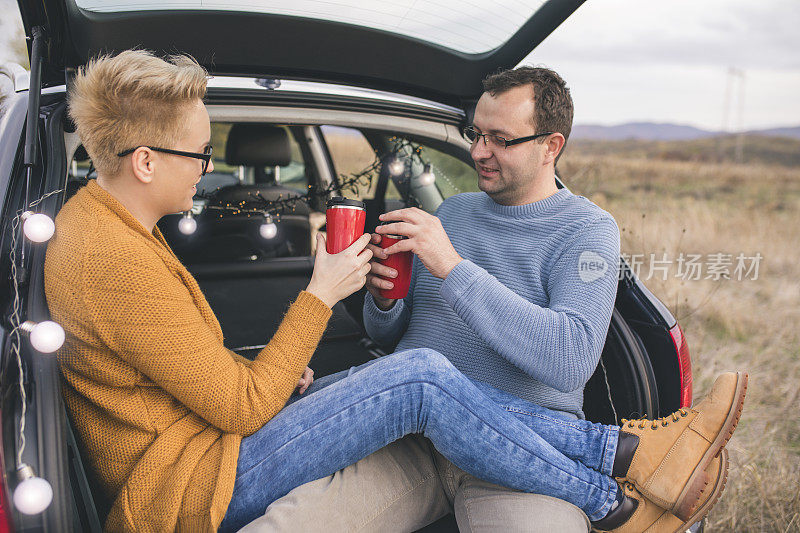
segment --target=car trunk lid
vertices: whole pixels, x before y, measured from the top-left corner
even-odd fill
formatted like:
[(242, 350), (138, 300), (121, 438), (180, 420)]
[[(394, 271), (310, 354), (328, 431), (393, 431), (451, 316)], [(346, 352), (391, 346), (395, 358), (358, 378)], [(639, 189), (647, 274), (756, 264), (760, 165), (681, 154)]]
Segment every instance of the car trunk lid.
[(111, 3), (98, 0), (18, 0), (27, 36), (37, 24), (47, 28), (49, 45), (43, 77), (44, 85), (64, 84), (64, 70), (79, 66), (95, 55), (139, 47), (162, 53), (189, 52), (213, 74), (259, 76), (333, 82), (403, 93), (458, 106), (481, 95), (481, 80), (495, 70), (514, 67), (586, 0), (501, 0), (489, 3), (457, 3), (441, 0), (422, 3), (411, 0), (364, 2), (360, 0), (300, 0), (293, 2), (261, 0), (241, 0), (235, 3), (207, 0), (176, 0), (160, 3), (146, 3), (123, 0)]

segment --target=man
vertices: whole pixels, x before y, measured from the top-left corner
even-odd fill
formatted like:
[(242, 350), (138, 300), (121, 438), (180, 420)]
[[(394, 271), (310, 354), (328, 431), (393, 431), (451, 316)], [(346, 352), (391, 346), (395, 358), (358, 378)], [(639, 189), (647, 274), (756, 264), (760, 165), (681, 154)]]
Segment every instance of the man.
[[(416, 255), (409, 295), (399, 302), (380, 297), (379, 289), (389, 289), (397, 273), (373, 260), (364, 312), (366, 330), (377, 343), (400, 350), (427, 346), (440, 352), (469, 377), (551, 410), (551, 417), (567, 424), (582, 417), (583, 388), (594, 371), (601, 355), (616, 296), (619, 233), (613, 217), (589, 201), (555, 185), (555, 166), (571, 130), (573, 107), (568, 88), (555, 71), (524, 67), (495, 74), (484, 81), (484, 92), (476, 106), (473, 124), (465, 130), (478, 174), (479, 193), (460, 194), (445, 200), (434, 217), (418, 209), (405, 209), (385, 214), (370, 247), (376, 260), (407, 249)], [(445, 459), (422, 437), (407, 437), (335, 475), (299, 488), (275, 503), (250, 529), (307, 530), (323, 520), (330, 531), (414, 530), (454, 510), (460, 531), (587, 531), (591, 522), (578, 507), (552, 497), (520, 493), (474, 478)], [(656, 523), (679, 527), (683, 522), (649, 502), (639, 508), (635, 527)], [(507, 401), (501, 405), (528, 424), (536, 424), (536, 416)], [(377, 246), (381, 234), (402, 234), (409, 238), (384, 250)], [(719, 487), (724, 456), (708, 467), (708, 479)], [(636, 446), (629, 433), (620, 432), (619, 449)], [(597, 528), (614, 529), (626, 521), (593, 524)], [(318, 388), (341, 376), (319, 380)], [(686, 518), (686, 510), (672, 509)], [(615, 477), (624, 477), (622, 467)]]

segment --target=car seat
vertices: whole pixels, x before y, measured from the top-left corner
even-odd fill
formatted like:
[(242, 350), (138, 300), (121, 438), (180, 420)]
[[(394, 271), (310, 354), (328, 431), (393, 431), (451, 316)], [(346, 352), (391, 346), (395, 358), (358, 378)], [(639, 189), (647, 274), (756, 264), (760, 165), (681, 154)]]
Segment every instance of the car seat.
[[(294, 208), (281, 213), (276, 219), (278, 233), (273, 239), (266, 239), (260, 235), (259, 228), (265, 220), (261, 215), (225, 212), (213, 208), (232, 206), (248, 209), (263, 205), (259, 198), (274, 201), (301, 194), (296, 190), (282, 186), (274, 179), (274, 174), (265, 170), (271, 167), (286, 167), (291, 161), (291, 147), (287, 130), (274, 125), (241, 123), (233, 125), (228, 136), (226, 150), (226, 164), (244, 167), (245, 173), (254, 177), (254, 183), (238, 183), (222, 187), (211, 193), (205, 209), (197, 218), (197, 229), (194, 235), (186, 236), (177, 234), (177, 220), (171, 220), (159, 225), (179, 258), (186, 264), (250, 261), (278, 257), (308, 256), (311, 252), (311, 226), (309, 221), (310, 209), (304, 201), (297, 201)], [(165, 219), (178, 217), (169, 215)]]
[[(274, 125), (241, 123), (233, 125), (228, 136), (226, 151), (226, 163), (233, 166), (242, 166), (253, 173), (255, 184), (237, 184), (221, 188), (212, 195), (208, 205), (256, 205), (258, 196), (270, 201), (274, 201), (300, 195), (297, 190), (282, 186), (275, 179), (274, 175), (267, 174), (266, 169), (270, 167), (286, 167), (292, 162), (289, 135), (286, 129)], [(291, 255), (309, 255), (311, 246), (309, 217), (311, 210), (305, 202), (297, 201), (293, 209), (281, 214), (279, 226)]]

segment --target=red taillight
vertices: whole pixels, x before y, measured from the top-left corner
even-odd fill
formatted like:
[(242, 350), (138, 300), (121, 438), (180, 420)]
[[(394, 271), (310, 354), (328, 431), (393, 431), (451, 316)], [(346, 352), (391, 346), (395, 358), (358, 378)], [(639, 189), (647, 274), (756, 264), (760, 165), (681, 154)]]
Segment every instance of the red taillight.
[(690, 407), (692, 403), (692, 377), (691, 360), (687, 343), (681, 327), (676, 323), (674, 327), (670, 329), (670, 334), (678, 357), (680, 378), (681, 382), (680, 407), (685, 408)]
[[(12, 520), (12, 516), (13, 512), (10, 505), (6, 494), (5, 477), (1, 471), (0, 474), (0, 533), (12, 533), (14, 530)], [(0, 431), (0, 464), (4, 470), (5, 467), (5, 462), (2, 447), (2, 434)], [(0, 419), (2, 419), (2, 413), (0, 413)]]
[(12, 511), (9, 504), (6, 494), (5, 484), (4, 484), (2, 479), (0, 479), (0, 533), (11, 533), (14, 531), (11, 520)]

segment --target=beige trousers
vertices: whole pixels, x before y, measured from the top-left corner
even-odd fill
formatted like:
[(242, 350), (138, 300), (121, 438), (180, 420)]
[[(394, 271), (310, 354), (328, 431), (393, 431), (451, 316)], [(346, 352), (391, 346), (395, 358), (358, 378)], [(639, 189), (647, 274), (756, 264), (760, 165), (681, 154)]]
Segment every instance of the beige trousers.
[(483, 481), (464, 472), (439, 454), (427, 439), (418, 435), (410, 435), (393, 443), (356, 463), (330, 476), (302, 485), (269, 506), (266, 513), (239, 531), (246, 533), (281, 532), (325, 533), (352, 532), (414, 532), (453, 511), (461, 533), (515, 532), (536, 533), (586, 533), (591, 528), (588, 519), (580, 509), (569, 503), (552, 497), (519, 492)]

